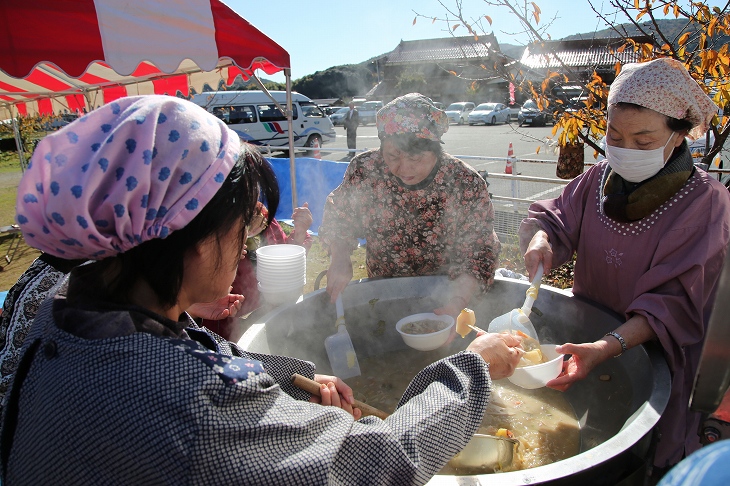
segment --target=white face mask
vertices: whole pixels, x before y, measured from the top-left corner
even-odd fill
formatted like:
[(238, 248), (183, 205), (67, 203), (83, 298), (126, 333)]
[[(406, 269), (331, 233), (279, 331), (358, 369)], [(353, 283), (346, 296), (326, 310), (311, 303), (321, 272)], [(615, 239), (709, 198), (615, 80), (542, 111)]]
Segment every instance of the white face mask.
[(625, 180), (636, 183), (643, 181), (657, 174), (664, 166), (667, 160), (664, 156), (664, 151), (666, 147), (674, 138), (675, 132), (672, 132), (668, 141), (660, 148), (649, 150), (627, 149), (606, 144), (605, 149), (605, 154), (609, 164), (613, 170)]

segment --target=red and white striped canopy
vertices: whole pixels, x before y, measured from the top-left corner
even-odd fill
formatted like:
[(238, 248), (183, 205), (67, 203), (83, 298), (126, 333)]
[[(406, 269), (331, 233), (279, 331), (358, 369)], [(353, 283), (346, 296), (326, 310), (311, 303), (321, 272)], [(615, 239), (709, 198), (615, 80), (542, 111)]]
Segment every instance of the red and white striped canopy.
[(6, 119), (18, 112), (22, 114), (46, 114), (89, 110), (123, 96), (141, 94), (182, 94), (188, 97), (191, 86), (199, 93), (205, 83), (216, 89), (222, 80), (229, 86), (239, 74), (249, 78), (257, 68), (270, 75), (290, 67), (290, 59), (286, 51), (219, 0), (1, 0), (0, 5), (0, 119)]

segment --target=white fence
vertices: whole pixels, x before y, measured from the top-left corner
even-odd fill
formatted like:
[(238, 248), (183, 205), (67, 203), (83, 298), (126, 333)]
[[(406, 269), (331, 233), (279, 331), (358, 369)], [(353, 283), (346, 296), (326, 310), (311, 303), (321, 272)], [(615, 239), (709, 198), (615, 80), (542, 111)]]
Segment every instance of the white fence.
[[(512, 174), (506, 174), (502, 172), (493, 172), (479, 171), (489, 184), (489, 190), (495, 210), (495, 229), (502, 241), (509, 240), (514, 242), (521, 221), (527, 216), (527, 211), (530, 204), (538, 200), (557, 197), (570, 180), (522, 175), (518, 175), (518, 165), (522, 172), (531, 172), (524, 166), (530, 164), (546, 164), (557, 165), (555, 160), (532, 159), (512, 157), (499, 157), (465, 156), (453, 156), (473, 165), (477, 165), (480, 161), (498, 162), (497, 166), (504, 167), (509, 159), (512, 163)], [(716, 174), (718, 178), (730, 178), (730, 170), (701, 167), (711, 173)], [(342, 152), (344, 156), (350, 151), (346, 149), (325, 148), (319, 150), (324, 154), (321, 158), (328, 158), (326, 153), (333, 153)], [(312, 157), (312, 149), (297, 149), (297, 152), (302, 151), (304, 156)], [(596, 163), (592, 159), (584, 164), (588, 166)], [(359, 149), (355, 152), (360, 152), (368, 149)]]

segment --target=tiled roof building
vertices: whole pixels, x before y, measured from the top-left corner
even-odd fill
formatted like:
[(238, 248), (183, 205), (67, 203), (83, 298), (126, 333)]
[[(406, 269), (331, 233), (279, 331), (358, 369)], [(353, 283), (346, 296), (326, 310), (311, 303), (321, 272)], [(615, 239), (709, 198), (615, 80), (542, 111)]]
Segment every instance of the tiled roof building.
[(481, 97), (499, 96), (498, 101), (503, 101), (506, 91), (507, 83), (498, 78), (493, 66), (504, 64), (506, 58), (501, 54), (496, 38), (490, 34), (475, 39), (474, 36), (452, 37), (411, 41), (401, 41), (394, 50), (374, 60), (381, 75), (381, 82), (367, 94), (367, 98), (387, 101), (402, 94), (403, 86), (399, 84), (404, 76), (414, 73), (416, 78), (425, 81), (419, 88), (423, 93), (437, 101), (447, 103), (464, 100), (467, 91), (475, 80), (487, 88), (482, 90)]
[[(587, 81), (595, 70), (608, 84), (614, 80), (614, 70), (617, 62), (624, 64), (638, 61), (639, 53), (628, 47), (619, 53), (619, 48), (626, 43), (623, 38), (597, 38), (594, 39), (547, 41), (543, 43), (534, 43), (527, 46), (520, 61), (523, 70), (528, 71), (543, 78), (547, 70), (567, 75), (571, 82)], [(650, 37), (633, 37), (636, 43), (653, 43)]]

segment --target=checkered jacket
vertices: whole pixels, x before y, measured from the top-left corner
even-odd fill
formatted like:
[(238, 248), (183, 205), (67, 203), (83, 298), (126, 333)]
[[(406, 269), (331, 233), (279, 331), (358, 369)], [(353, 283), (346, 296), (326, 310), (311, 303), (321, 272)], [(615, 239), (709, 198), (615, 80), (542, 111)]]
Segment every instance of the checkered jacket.
[[(309, 395), (289, 385), (292, 372), (312, 377), (315, 369), (311, 363), (285, 357), (255, 355), (231, 356), (231, 347), (217, 345), (204, 331), (187, 330), (191, 339), (166, 338), (141, 332), (105, 339), (82, 339), (56, 327), (50, 299), (42, 305), (26, 346), (4, 413), (0, 448), (4, 486), (48, 484), (85, 485), (341, 484), (346, 485), (423, 484), (467, 443), (483, 418), (491, 384), (486, 363), (475, 353), (463, 352), (434, 363), (417, 375), (404, 394), (397, 410), (386, 421), (370, 416), (357, 421), (345, 411), (308, 402)], [(125, 320), (123, 311), (113, 318)]]

